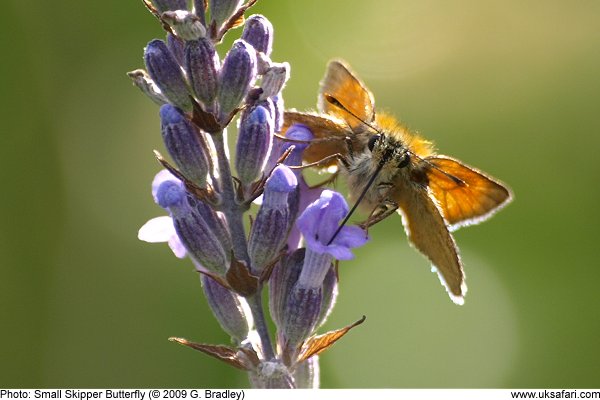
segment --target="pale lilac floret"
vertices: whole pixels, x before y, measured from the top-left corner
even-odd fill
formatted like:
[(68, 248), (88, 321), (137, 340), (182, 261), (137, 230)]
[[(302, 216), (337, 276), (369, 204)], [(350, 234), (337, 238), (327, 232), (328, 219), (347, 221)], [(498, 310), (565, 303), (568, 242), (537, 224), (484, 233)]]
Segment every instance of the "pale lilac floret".
[(297, 225), (304, 237), (307, 246), (310, 250), (320, 254), (327, 253), (337, 259), (342, 260), (352, 259), (353, 255), (349, 249), (363, 245), (369, 240), (366, 234), (361, 228), (354, 226), (344, 226), (336, 236), (331, 244), (328, 244), (331, 239), (338, 228), (340, 221), (344, 218), (348, 211), (348, 206), (344, 199), (339, 193), (329, 190), (324, 190), (318, 200), (309, 205), (298, 219)]

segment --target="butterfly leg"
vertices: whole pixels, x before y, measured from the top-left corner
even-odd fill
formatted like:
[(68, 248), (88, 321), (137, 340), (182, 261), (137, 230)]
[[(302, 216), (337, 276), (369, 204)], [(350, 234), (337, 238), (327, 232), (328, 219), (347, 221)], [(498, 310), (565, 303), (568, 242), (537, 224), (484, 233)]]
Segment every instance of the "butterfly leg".
[(344, 167), (349, 168), (349, 165), (345, 157), (345, 156), (340, 153), (336, 153), (328, 156), (318, 161), (312, 163), (295, 166), (287, 166), (291, 169), (303, 169), (316, 166), (319, 166), (333, 159), (335, 159), (344, 165)]

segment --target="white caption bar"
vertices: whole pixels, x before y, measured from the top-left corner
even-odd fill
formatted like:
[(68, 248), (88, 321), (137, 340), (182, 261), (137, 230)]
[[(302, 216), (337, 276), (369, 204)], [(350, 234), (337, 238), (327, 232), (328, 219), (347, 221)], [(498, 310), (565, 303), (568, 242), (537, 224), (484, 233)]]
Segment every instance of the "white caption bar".
[(600, 399), (600, 389), (473, 389), (361, 389), (285, 390), (231, 389), (0, 389), (0, 400), (9, 399), (69, 399), (84, 400), (99, 399), (103, 400), (118, 399), (149, 400), (223, 399), (234, 400), (280, 400), (284, 395), (286, 400), (304, 400), (308, 398), (317, 400), (356, 399), (370, 399), (432, 400), (441, 399), (472, 400), (539, 399)]

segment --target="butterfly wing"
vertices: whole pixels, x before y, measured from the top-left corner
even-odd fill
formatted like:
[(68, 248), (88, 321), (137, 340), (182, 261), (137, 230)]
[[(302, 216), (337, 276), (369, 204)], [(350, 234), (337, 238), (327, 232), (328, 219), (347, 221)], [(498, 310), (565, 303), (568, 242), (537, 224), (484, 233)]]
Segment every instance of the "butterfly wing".
[(512, 197), (511, 191), (506, 186), (476, 169), (468, 166), (457, 160), (443, 156), (426, 157), (427, 162), (438, 168), (429, 168), (427, 172), (428, 185), (440, 208), (443, 216), (449, 225), (451, 230), (455, 230), (463, 226), (476, 224), (488, 218), (511, 201)]
[(414, 185), (398, 185), (392, 196), (399, 206), (398, 211), (401, 215), (410, 243), (431, 261), (452, 300), (458, 304), (463, 304), (466, 287), (462, 265), (455, 242), (449, 231), (437, 205), (426, 187)]
[[(304, 125), (310, 129), (314, 136), (313, 144), (306, 148), (303, 153), (303, 160), (308, 163), (317, 162), (322, 160), (331, 155), (338, 153), (343, 155), (347, 154), (348, 148), (345, 142), (346, 134), (349, 129), (344, 121), (339, 120), (332, 116), (301, 112), (291, 111), (286, 111), (284, 115), (284, 125), (281, 132), (284, 137), (289, 127), (295, 124), (300, 124)], [(336, 165), (337, 161), (333, 159), (321, 166), (325, 168)]]
[(321, 82), (318, 100), (318, 108), (320, 112), (332, 115), (347, 122), (352, 131), (356, 131), (364, 125), (359, 120), (339, 107), (330, 103), (325, 99), (325, 95), (331, 95), (344, 106), (358, 117), (367, 122), (371, 122), (375, 119), (374, 100), (373, 95), (359, 79), (351, 71), (349, 67), (339, 60), (333, 60), (328, 65), (325, 76)]

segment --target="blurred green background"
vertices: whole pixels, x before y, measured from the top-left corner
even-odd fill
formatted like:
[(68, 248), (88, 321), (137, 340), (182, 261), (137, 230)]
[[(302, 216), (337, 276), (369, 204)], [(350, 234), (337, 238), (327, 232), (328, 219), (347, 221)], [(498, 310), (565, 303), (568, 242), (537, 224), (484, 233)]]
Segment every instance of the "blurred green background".
[[(344, 57), (374, 92), (379, 109), (389, 110), (438, 146), (442, 154), (452, 155), (509, 183), (516, 194), (516, 201), (487, 223), (456, 232), (468, 279), (469, 290), (464, 307), (453, 305), (425, 260), (408, 246), (399, 218), (390, 218), (372, 230), (373, 242), (356, 252), (356, 260), (342, 264), (339, 302), (325, 328), (338, 328), (367, 314), (367, 321), (321, 357), (323, 388), (374, 387), (600, 387), (600, 313), (598, 245), (600, 174), (596, 151), (600, 150), (600, 1), (376, 1), (262, 1), (251, 11), (263, 13), (273, 22), (276, 32), (273, 60), (290, 62), (293, 75), (284, 92), (287, 107), (314, 108), (319, 81), (329, 58)], [(245, 374), (166, 340), (171, 335), (209, 343), (228, 342), (209, 312), (191, 263), (174, 258), (166, 245), (150, 245), (136, 240), (137, 229), (148, 219), (162, 213), (150, 197), (150, 182), (158, 168), (151, 149), (162, 149), (156, 107), (133, 87), (124, 72), (141, 67), (143, 48), (150, 39), (164, 35), (154, 19), (137, 0), (36, 2), (5, 0), (0, 25), (1, 60), (0, 64), (2, 180), (0, 239), (0, 387), (203, 387), (248, 386)], [(239, 30), (228, 36), (228, 43), (240, 34)]]

